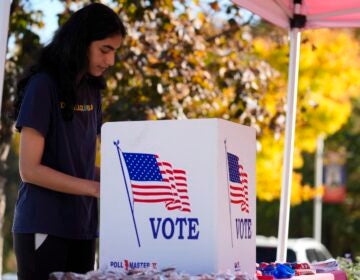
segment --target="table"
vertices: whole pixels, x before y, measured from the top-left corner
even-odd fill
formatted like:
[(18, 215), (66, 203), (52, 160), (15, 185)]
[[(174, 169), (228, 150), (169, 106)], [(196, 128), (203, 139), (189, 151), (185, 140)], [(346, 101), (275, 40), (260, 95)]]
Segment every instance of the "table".
[(337, 270), (327, 273), (319, 273), (312, 275), (307, 275), (295, 276), (290, 279), (294, 280), (347, 280), (347, 276), (345, 272), (341, 270)]

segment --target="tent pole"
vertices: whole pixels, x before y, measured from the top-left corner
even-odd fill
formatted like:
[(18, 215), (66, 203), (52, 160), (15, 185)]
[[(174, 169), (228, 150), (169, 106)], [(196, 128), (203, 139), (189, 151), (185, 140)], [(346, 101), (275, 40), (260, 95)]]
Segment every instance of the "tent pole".
[(300, 45), (301, 33), (298, 28), (292, 28), (289, 33), (290, 41), (289, 68), (288, 75), (288, 83), (287, 106), (286, 118), (285, 139), (285, 145), (283, 166), (282, 183), (279, 219), (278, 232), (278, 237), (277, 254), (276, 258), (277, 262), (283, 263), (286, 262), (287, 244), (289, 224), (290, 204), (292, 181), (293, 162), (294, 140), (295, 131), (296, 109), (297, 98), (298, 76)]
[[(8, 26), (9, 26), (10, 4), (11, 0), (1, 0), (0, 3), (0, 118), (1, 116), (2, 101), (3, 95), (4, 76), (5, 66), (6, 52), (7, 46)], [(1, 128), (1, 123), (0, 126)]]
[(319, 193), (319, 191), (323, 183), (323, 161), (324, 141), (324, 137), (323, 135), (319, 135), (317, 139), (317, 145), (315, 165), (315, 187), (317, 191), (316, 196), (314, 200), (314, 216), (313, 235), (316, 240), (320, 242), (321, 242), (322, 220), (322, 197)]

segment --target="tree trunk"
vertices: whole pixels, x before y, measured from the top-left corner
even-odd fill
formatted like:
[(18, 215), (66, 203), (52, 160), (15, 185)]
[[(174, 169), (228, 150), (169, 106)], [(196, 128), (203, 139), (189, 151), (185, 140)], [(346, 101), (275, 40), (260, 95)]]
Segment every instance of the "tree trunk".
[(3, 230), (4, 226), (4, 218), (5, 214), (6, 198), (5, 193), (6, 177), (4, 177), (5, 172), (6, 168), (6, 160), (7, 160), (10, 148), (10, 144), (5, 142), (11, 142), (9, 141), (3, 141), (6, 143), (1, 143), (0, 146), (0, 280), (2, 279), (3, 263), (3, 254), (4, 234)]

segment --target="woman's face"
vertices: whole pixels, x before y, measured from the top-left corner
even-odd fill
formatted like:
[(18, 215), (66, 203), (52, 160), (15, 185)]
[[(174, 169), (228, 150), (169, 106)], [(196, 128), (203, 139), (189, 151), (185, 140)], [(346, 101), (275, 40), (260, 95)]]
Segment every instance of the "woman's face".
[(113, 35), (115, 36), (108, 37), (102, 40), (93, 41), (90, 45), (88, 51), (89, 66), (88, 67), (88, 73), (94, 76), (101, 76), (108, 67), (114, 65), (115, 59), (115, 54), (117, 50), (120, 46), (122, 42), (122, 37), (119, 35)]

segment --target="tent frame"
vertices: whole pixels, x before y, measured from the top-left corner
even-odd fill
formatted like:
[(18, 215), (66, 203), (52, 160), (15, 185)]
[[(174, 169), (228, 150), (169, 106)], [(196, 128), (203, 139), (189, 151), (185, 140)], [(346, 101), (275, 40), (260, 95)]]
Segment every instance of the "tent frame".
[[(11, 0), (1, 0), (0, 3), (0, 121), (1, 119), (1, 113), (3, 94), (4, 79), (5, 71), (5, 61), (6, 57), (7, 41), (9, 24), (10, 8), (10, 4)], [(0, 130), (1, 128), (2, 124), (0, 122)]]
[(286, 116), (285, 139), (285, 144), (283, 165), (282, 178), (282, 183), (279, 215), (278, 238), (277, 256), (276, 258), (277, 262), (286, 263), (287, 244), (289, 225), (291, 189), (292, 181), (293, 158), (296, 116), (297, 100), (298, 76), (301, 33), (297, 27), (290, 30), (290, 57), (288, 73), (288, 83), (287, 106)]

